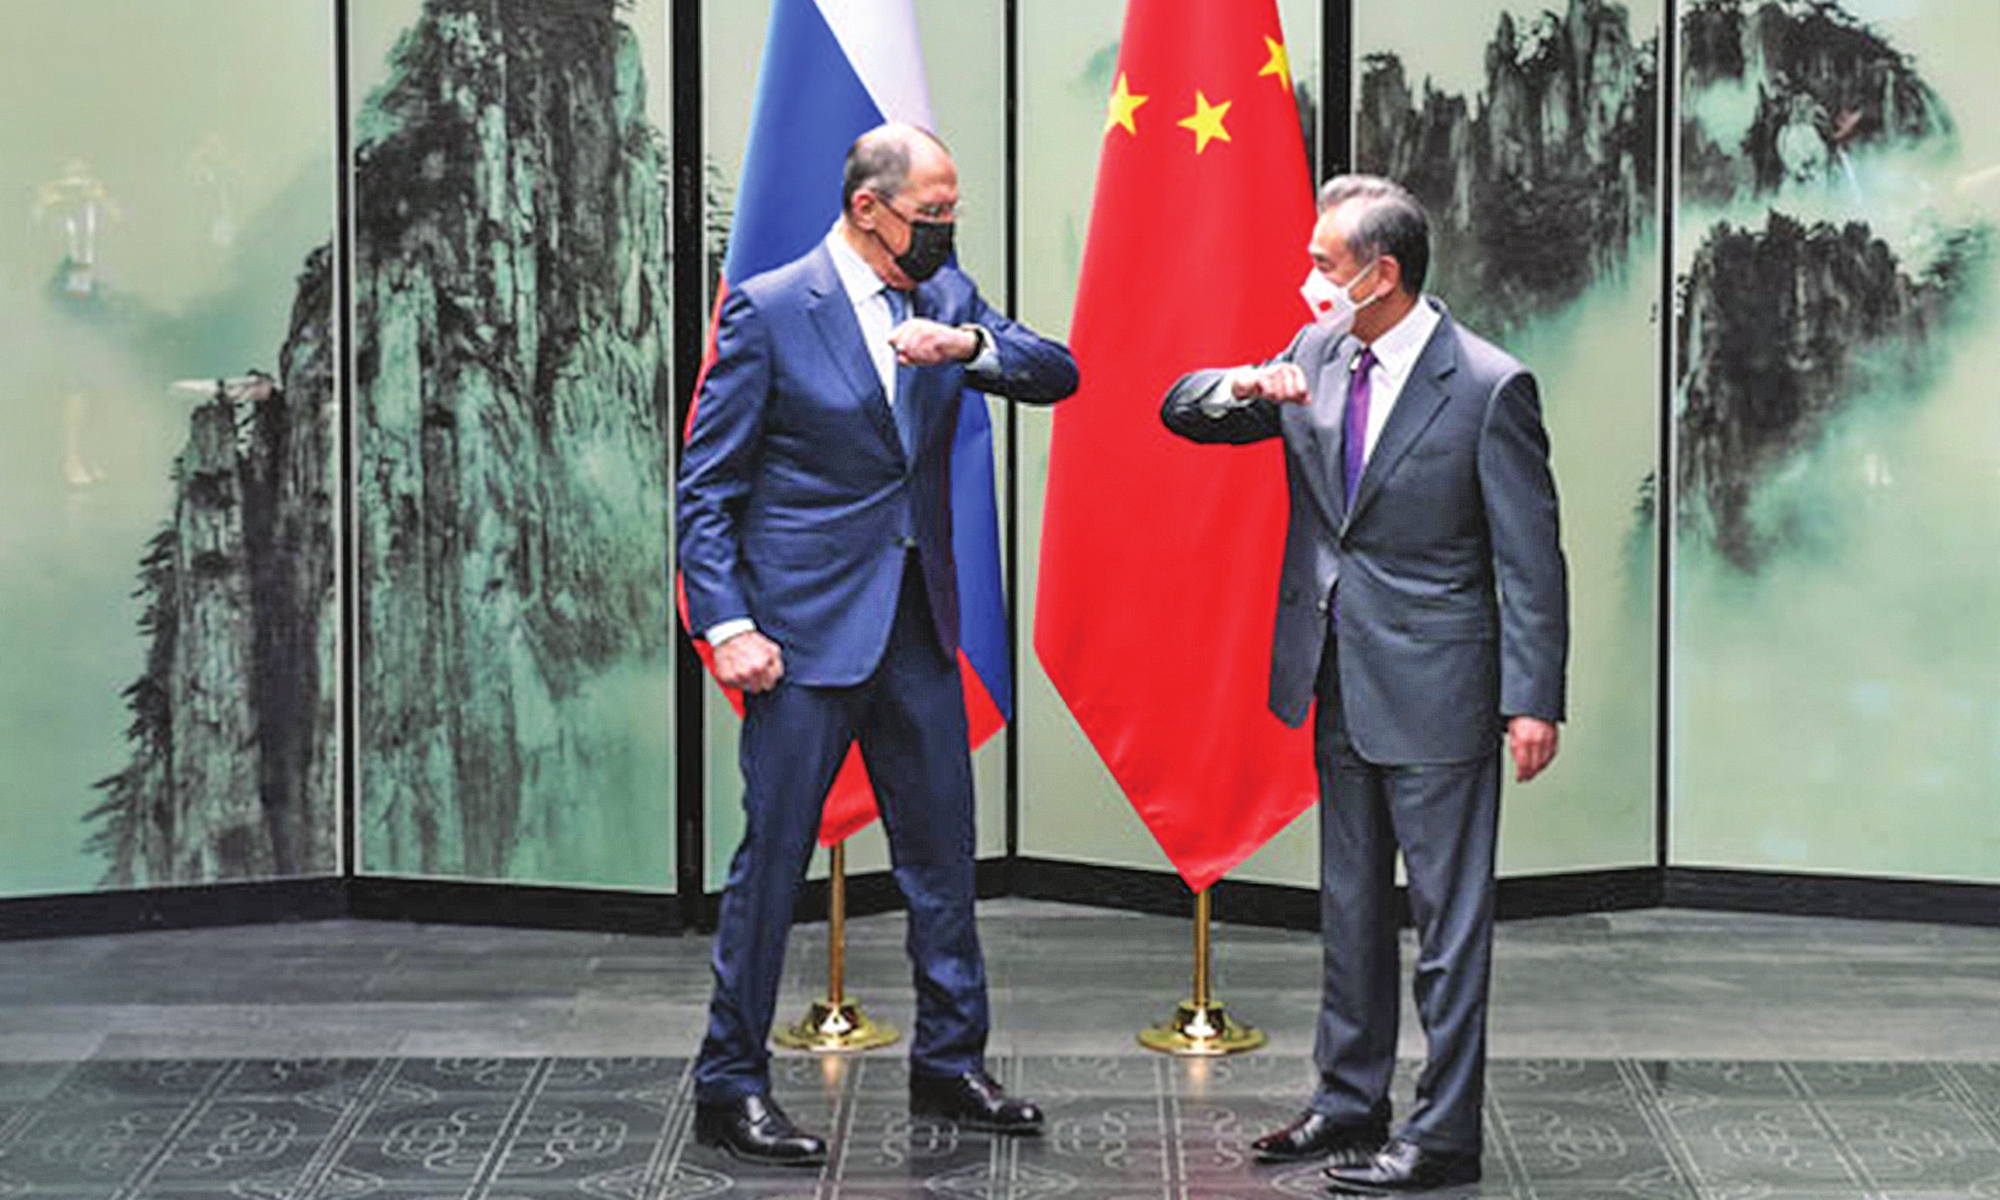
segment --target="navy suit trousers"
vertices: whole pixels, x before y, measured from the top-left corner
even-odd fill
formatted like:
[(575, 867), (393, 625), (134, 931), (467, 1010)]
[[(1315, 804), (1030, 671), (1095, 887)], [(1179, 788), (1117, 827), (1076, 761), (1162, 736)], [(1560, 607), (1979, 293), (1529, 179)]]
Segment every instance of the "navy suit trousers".
[(1321, 794), (1323, 995), (1313, 1058), (1320, 1078), (1312, 1108), (1345, 1124), (1387, 1119), (1399, 1033), (1399, 912), (1395, 897), (1395, 858), (1400, 849), (1407, 870), (1410, 905), (1420, 937), (1413, 992), (1429, 1048), (1412, 1107), (1397, 1135), (1433, 1151), (1477, 1154), (1480, 1150), (1501, 759), (1497, 749), (1478, 760), (1439, 764), (1379, 764), (1362, 758), (1346, 734), (1335, 637), (1330, 628), (1318, 679), (1315, 748)]
[(769, 1035), (796, 893), (815, 846), (824, 797), (851, 744), (858, 740), (888, 836), (895, 873), (909, 909), (907, 945), (916, 982), (917, 1018), (911, 1049), (913, 1071), (949, 1077), (982, 1067), (990, 1017), (983, 959), (975, 928), (975, 845), (972, 785), (962, 687), (957, 662), (941, 650), (930, 614), (919, 561), (912, 553), (905, 562), (898, 609), (882, 659), (869, 679), (853, 687), (805, 687), (784, 681), (767, 693), (747, 696), (740, 745), (747, 826), (728, 875), (713, 947), (714, 989), (708, 1030), (695, 1069), (696, 1099), (714, 1103), (769, 1091)]

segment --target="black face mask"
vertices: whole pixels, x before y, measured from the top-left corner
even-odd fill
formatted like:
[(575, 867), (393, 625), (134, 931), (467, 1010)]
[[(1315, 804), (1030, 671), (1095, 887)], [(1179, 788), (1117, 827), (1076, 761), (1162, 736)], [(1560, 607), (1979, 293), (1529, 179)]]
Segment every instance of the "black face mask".
[[(883, 208), (894, 213), (910, 228), (911, 237), (908, 249), (893, 258), (899, 269), (914, 282), (923, 282), (933, 276), (949, 261), (953, 254), (955, 225), (951, 223), (907, 218), (884, 202)], [(876, 233), (877, 240), (887, 248), (887, 243)]]

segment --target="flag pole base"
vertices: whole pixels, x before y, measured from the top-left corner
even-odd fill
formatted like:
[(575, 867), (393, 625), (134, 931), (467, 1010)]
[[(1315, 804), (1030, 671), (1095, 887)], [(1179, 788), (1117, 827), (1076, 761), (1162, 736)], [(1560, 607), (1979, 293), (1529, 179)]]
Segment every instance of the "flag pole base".
[(782, 1048), (818, 1053), (854, 1053), (892, 1045), (901, 1036), (893, 1026), (872, 1019), (852, 1000), (835, 1001), (824, 997), (813, 1002), (805, 1017), (797, 1023), (772, 1033), (772, 1042)]
[(1266, 1044), (1267, 1036), (1259, 1029), (1239, 1024), (1231, 1018), (1221, 1003), (1189, 1000), (1181, 1003), (1170, 1020), (1142, 1031), (1137, 1035), (1139, 1043), (1147, 1049), (1182, 1057), (1216, 1057), (1252, 1051)]

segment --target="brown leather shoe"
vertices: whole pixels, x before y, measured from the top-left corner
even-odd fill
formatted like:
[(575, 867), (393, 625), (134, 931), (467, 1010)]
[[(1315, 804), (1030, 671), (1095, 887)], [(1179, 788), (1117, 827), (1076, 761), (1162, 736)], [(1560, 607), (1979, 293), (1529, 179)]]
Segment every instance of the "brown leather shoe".
[(1387, 1140), (1386, 1123), (1344, 1123), (1309, 1109), (1288, 1125), (1259, 1137), (1250, 1144), (1259, 1159), (1266, 1162), (1288, 1162), (1325, 1158), (1331, 1165), (1365, 1163)]

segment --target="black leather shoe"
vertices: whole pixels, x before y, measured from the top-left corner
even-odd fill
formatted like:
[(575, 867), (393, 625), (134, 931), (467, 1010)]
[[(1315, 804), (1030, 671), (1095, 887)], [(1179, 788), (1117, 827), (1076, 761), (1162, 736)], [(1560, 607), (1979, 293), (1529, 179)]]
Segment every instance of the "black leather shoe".
[(695, 1137), (701, 1146), (719, 1147), (737, 1159), (748, 1162), (786, 1166), (817, 1167), (826, 1161), (826, 1142), (797, 1128), (771, 1097), (753, 1094), (730, 1101), (696, 1104)]
[(1357, 1166), (1331, 1166), (1325, 1172), (1333, 1181), (1332, 1190), (1337, 1194), (1379, 1195), (1430, 1190), (1473, 1184), (1481, 1178), (1480, 1158), (1476, 1153), (1453, 1153), (1424, 1149), (1409, 1141), (1398, 1139), (1390, 1142), (1365, 1163)]
[(1252, 1142), (1251, 1148), (1262, 1162), (1287, 1162), (1326, 1158), (1330, 1165), (1361, 1165), (1387, 1142), (1387, 1124), (1377, 1122), (1343, 1123), (1325, 1115), (1308, 1110), (1284, 1127), (1261, 1136)]
[(910, 1083), (910, 1110), (913, 1115), (926, 1116), (952, 1121), (961, 1127), (1007, 1134), (1038, 1134), (1043, 1126), (1043, 1114), (1034, 1103), (1007, 1096), (999, 1085), (981, 1069), (955, 1077), (930, 1076), (912, 1072)]

